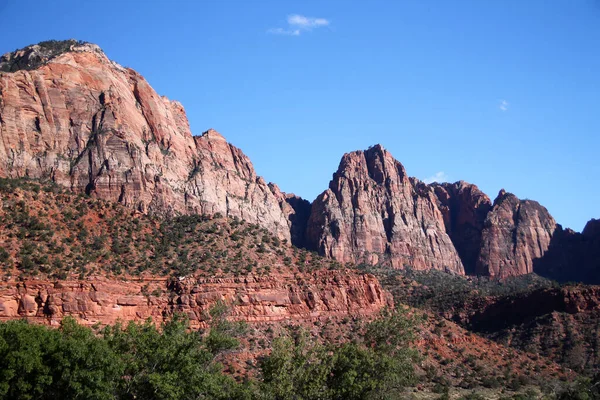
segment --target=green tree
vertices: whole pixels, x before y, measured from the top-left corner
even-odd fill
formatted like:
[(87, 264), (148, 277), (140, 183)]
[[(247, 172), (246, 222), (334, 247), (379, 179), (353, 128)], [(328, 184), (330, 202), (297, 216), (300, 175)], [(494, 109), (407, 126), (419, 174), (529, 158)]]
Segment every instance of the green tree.
[(409, 317), (404, 311), (394, 312), (386, 310), (379, 319), (367, 325), (364, 343), (348, 343), (341, 345), (321, 345), (303, 331), (294, 338), (287, 336), (274, 340), (272, 353), (263, 359), (260, 365), (263, 381), (263, 392), (267, 398), (287, 400), (292, 399), (331, 399), (402, 398), (403, 388), (415, 381), (414, 363), (418, 354), (409, 347), (414, 334), (414, 319)]
[(168, 399), (184, 399), (207, 398), (219, 399), (231, 398), (236, 389), (236, 381), (222, 373), (222, 365), (214, 361), (214, 355), (207, 349), (202, 337), (198, 332), (190, 331), (187, 320), (175, 315), (173, 319), (162, 325), (160, 331), (150, 320), (143, 324), (130, 322), (125, 329), (118, 325), (106, 328), (104, 335), (111, 346), (125, 361), (125, 379), (121, 379), (119, 398)]
[(24, 321), (10, 321), (0, 325), (0, 397), (19, 399), (36, 399), (73, 398), (102, 399), (114, 397), (116, 390), (115, 382), (122, 376), (122, 365), (117, 357), (103, 340), (94, 336), (91, 330), (80, 326), (72, 318), (66, 318), (58, 330), (31, 324)]

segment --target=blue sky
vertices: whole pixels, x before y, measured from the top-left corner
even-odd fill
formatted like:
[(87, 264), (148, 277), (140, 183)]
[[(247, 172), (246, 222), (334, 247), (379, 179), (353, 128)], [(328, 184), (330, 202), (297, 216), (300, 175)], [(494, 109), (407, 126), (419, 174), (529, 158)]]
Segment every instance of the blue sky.
[(194, 134), (214, 127), (250, 157), (259, 173), (282, 188), (311, 200), (325, 189), (343, 153), (381, 143), (404, 164), (409, 174), (425, 180), (436, 176), (443, 180), (473, 182), (493, 199), (501, 188), (542, 203), (562, 225), (581, 230), (588, 219), (600, 216), (600, 161), (600, 0), (508, 0), (486, 1), (400, 0), (357, 2), (336, 0), (176, 1), (40, 1), (0, 0), (0, 53), (44, 40), (74, 38), (98, 43), (111, 58), (142, 73), (159, 93), (184, 103)]

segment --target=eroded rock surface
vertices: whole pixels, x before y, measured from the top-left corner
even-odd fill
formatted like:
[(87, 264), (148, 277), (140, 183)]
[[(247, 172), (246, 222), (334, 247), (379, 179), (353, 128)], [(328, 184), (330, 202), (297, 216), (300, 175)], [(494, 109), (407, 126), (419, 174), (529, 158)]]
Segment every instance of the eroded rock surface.
[[(9, 68), (15, 72), (0, 72), (0, 176), (15, 177), (48, 178), (75, 191), (118, 202), (142, 211), (163, 214), (176, 213), (221, 214), (239, 217), (267, 228), (282, 238), (290, 239), (290, 224), (265, 181), (257, 175), (249, 159), (212, 129), (199, 136), (192, 136), (182, 104), (160, 97), (140, 75), (109, 60), (96, 45), (74, 43), (65, 52), (54, 54), (29, 68)], [(26, 54), (40, 54), (38, 45), (4, 56), (3, 60), (25, 59)]]
[(313, 204), (307, 230), (307, 244), (321, 253), (343, 262), (389, 263), (394, 269), (409, 266), (420, 270), (443, 269), (464, 275), (463, 265), (445, 229), (443, 216), (438, 207), (436, 195), (430, 187), (408, 177), (403, 166), (379, 144), (367, 150), (349, 153), (344, 156), (327, 190), (318, 197)]
[(439, 200), (439, 207), (443, 217), (447, 232), (451, 239), (462, 261), (467, 274), (472, 275), (476, 273), (476, 265), (481, 247), (482, 232), (486, 218), (492, 206), (489, 197), (479, 190), (477, 186), (460, 181), (455, 183), (434, 184), (433, 188)]
[(161, 322), (177, 312), (186, 314), (194, 327), (202, 327), (207, 317), (207, 311), (219, 300), (231, 306), (231, 319), (255, 322), (294, 320), (310, 320), (321, 317), (376, 314), (384, 307), (393, 305), (390, 294), (381, 288), (377, 279), (372, 276), (339, 271), (320, 271), (312, 274), (298, 275), (275, 275), (267, 277), (250, 276), (214, 279), (189, 277), (171, 281), (165, 278), (125, 280), (121, 281), (99, 277), (92, 277), (82, 281), (47, 281), (30, 279), (22, 282), (0, 282), (0, 319), (27, 318), (35, 322), (57, 325), (64, 316), (73, 316), (85, 325), (102, 324), (113, 324), (118, 321), (143, 321), (150, 317), (156, 322)]
[(557, 224), (545, 208), (535, 201), (527, 200), (520, 200), (512, 194), (501, 190), (494, 202), (493, 207), (487, 216), (482, 233), (481, 249), (477, 265), (477, 272), (482, 275), (488, 275), (500, 277), (516, 276), (533, 272), (534, 260), (541, 258), (548, 249)]

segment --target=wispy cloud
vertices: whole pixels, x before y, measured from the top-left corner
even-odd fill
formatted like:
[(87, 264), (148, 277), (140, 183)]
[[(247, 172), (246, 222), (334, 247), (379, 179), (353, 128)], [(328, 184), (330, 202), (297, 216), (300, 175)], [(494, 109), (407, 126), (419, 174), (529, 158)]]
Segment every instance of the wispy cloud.
[(318, 18), (308, 17), (297, 14), (292, 14), (287, 17), (287, 27), (283, 28), (273, 28), (268, 30), (267, 33), (279, 35), (298, 36), (303, 32), (310, 31), (317, 28), (326, 27), (330, 25), (330, 21), (324, 18)]
[(432, 182), (437, 182), (439, 183), (448, 181), (448, 177), (446, 173), (442, 171), (438, 172), (434, 175), (423, 180), (424, 183), (429, 184), (434, 183)]
[(302, 29), (309, 30), (318, 27), (322, 27), (327, 26), (330, 24), (329, 20), (322, 18), (315, 18), (302, 16), (302, 15), (295, 14), (288, 16), (287, 21), (290, 26), (296, 26)]
[(506, 100), (502, 99), (504, 100), (500, 100), (499, 105), (499, 109), (504, 112), (506, 112), (508, 110), (509, 104)]
[(280, 35), (299, 36), (300, 34), (300, 30), (298, 29), (293, 30), (293, 29), (276, 28), (272, 28), (267, 31), (267, 33), (271, 34)]

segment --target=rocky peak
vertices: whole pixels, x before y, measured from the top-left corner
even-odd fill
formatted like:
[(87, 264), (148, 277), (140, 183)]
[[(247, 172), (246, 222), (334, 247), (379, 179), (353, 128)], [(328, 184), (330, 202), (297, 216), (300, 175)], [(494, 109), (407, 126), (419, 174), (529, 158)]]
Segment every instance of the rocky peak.
[(480, 253), (477, 264), (477, 274), (503, 277), (527, 274), (533, 272), (534, 260), (542, 258), (549, 247), (557, 224), (547, 210), (537, 202), (529, 200), (520, 200), (511, 193), (501, 190), (486, 218), (481, 236), (482, 240)]
[(55, 42), (44, 42), (4, 56), (2, 68), (15, 72), (0, 74), (0, 177), (24, 177), (49, 179), (74, 191), (121, 203), (144, 212), (168, 215), (177, 213), (220, 214), (258, 223), (283, 239), (290, 239), (290, 224), (279, 205), (278, 201), (262, 178), (257, 176), (249, 159), (215, 130), (209, 130), (200, 136), (192, 136), (183, 106), (157, 94), (147, 81), (134, 70), (123, 68), (108, 59), (96, 45), (73, 41)]
[(44, 65), (53, 59), (67, 52), (90, 52), (105, 55), (98, 45), (71, 39), (59, 41), (54, 40), (46, 41), (4, 54), (0, 59), (0, 71), (5, 72), (15, 72), (21, 70), (32, 70)]
[(226, 140), (224, 136), (223, 136), (218, 132), (214, 129), (211, 128), (204, 132), (199, 137), (210, 141), (222, 141), (226, 142)]
[(377, 144), (363, 151), (356, 151), (345, 154), (342, 158), (337, 171), (334, 175), (332, 183), (345, 178), (359, 180), (365, 182), (372, 181), (376, 184), (388, 184), (392, 183), (397, 184), (405, 182), (408, 179), (404, 168), (401, 163), (394, 159), (392, 155), (379, 144)]
[(445, 229), (442, 215), (437, 207), (435, 193), (426, 187), (417, 189), (408, 177), (403, 166), (379, 144), (364, 151), (356, 151), (344, 155), (327, 191), (323, 192), (313, 203), (306, 233), (307, 246), (342, 262), (365, 262), (371, 264), (388, 264), (395, 268), (411, 267), (424, 270), (433, 268), (444, 269), (460, 274), (464, 273), (463, 266)]
[(581, 233), (585, 236), (583, 237), (594, 238), (600, 238), (600, 219), (592, 219), (586, 223), (586, 225)]

